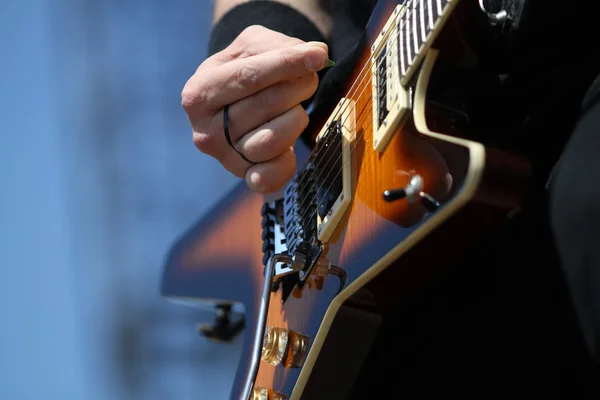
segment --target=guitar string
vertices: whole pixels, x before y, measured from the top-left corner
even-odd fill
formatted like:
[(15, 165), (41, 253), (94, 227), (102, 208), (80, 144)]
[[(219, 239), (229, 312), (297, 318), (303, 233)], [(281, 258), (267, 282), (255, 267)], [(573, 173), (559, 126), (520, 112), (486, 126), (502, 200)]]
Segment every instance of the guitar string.
[[(346, 98), (353, 100), (349, 97), (353, 96), (350, 94), (357, 84), (360, 84), (356, 89), (355, 93), (365, 80), (366, 77), (371, 74), (364, 73), (366, 68), (372, 64), (372, 60), (375, 55), (371, 55), (365, 64), (360, 72), (358, 77), (355, 81), (352, 86), (348, 91)], [(416, 10), (416, 5), (422, 0), (416, 0), (415, 7), (410, 10), (406, 14), (405, 23), (399, 27), (401, 28), (405, 25), (408, 21), (408, 17), (412, 14), (412, 10)], [(332, 120), (335, 120), (339, 114), (345, 112), (350, 105), (351, 104), (347, 104), (339, 110), (336, 112), (338, 113), (333, 116)], [(298, 184), (303, 183), (307, 176), (313, 176), (310, 174), (306, 174), (303, 178)], [(412, 5), (413, 0), (408, 0), (406, 7), (408, 7)], [(395, 17), (394, 22), (404, 14), (399, 14)], [(318, 160), (315, 169), (319, 166), (320, 159)], [(359, 98), (365, 90), (364, 88), (359, 96)], [(386, 41), (386, 45), (389, 40)], [(345, 121), (342, 122), (345, 123)]]
[[(352, 153), (358, 144), (359, 139), (361, 138), (356, 138), (357, 142), (353, 145), (350, 151)], [(318, 206), (317, 208), (309, 218), (311, 219), (315, 217), (318, 213)], [(301, 220), (304, 219), (307, 215), (308, 214), (308, 210), (303, 213), (302, 217), (298, 218)], [(338, 171), (334, 178), (334, 179), (338, 177), (343, 172), (343, 168), (339, 171)], [(373, 119), (371, 114), (371, 117), (364, 123), (368, 124), (372, 123)], [(320, 190), (324, 187), (325, 183), (322, 183), (318, 190)], [(318, 196), (316, 194), (313, 198), (313, 201), (317, 200)], [(327, 176), (324, 178), (327, 179), (333, 170), (331, 170)], [(345, 147), (347, 148), (347, 147), (351, 145), (350, 141)], [(327, 188), (329, 189), (334, 185), (331, 185)], [(370, 95), (368, 99), (369, 99), (373, 98)], [(338, 159), (338, 161), (341, 157), (341, 155)], [(364, 136), (364, 131), (363, 134)], [(362, 139), (362, 134), (361, 137)]]
[[(414, 6), (407, 12), (401, 15), (406, 15), (406, 20), (412, 15), (412, 11), (416, 10), (416, 6), (420, 3), (421, 0), (417, 0), (414, 4), (411, 0), (407, 7)], [(358, 137), (354, 139), (354, 145), (350, 151), (352, 153), (358, 144), (360, 140), (366, 132), (366, 130), (363, 130), (362, 134)], [(348, 141), (346, 145), (342, 147), (342, 154), (336, 159), (335, 163), (337, 163), (343, 156), (344, 147), (345, 148), (349, 147), (347, 146), (352, 146), (352, 142)], [(324, 181), (317, 190), (315, 196), (311, 199), (311, 203), (318, 199), (318, 192), (324, 187), (325, 183)], [(364, 92), (369, 85), (365, 85), (363, 89), (359, 95), (357, 99), (349, 99), (355, 101), (360, 100)], [(339, 111), (334, 118), (335, 119), (341, 112), (345, 112), (351, 104), (347, 104), (343, 109), (343, 111)], [(368, 59), (363, 71), (372, 61), (374, 55), (373, 55)], [(371, 74), (362, 74), (362, 70), (361, 72), (362, 78), (360, 83), (363, 83), (365, 77)], [(300, 220), (304, 219), (309, 211), (305, 211), (300, 218)], [(366, 106), (361, 109), (360, 117), (364, 111), (368, 109), (368, 106)], [(342, 126), (344, 125), (347, 120), (352, 116), (348, 115), (343, 121)], [(325, 181), (334, 170), (335, 169), (331, 169), (328, 173), (325, 179)], [(342, 168), (336, 175), (334, 179), (338, 177), (343, 170), (343, 166)], [(318, 212), (318, 208), (310, 218), (312, 219)], [(407, 22), (399, 26), (400, 31)], [(371, 94), (368, 99), (372, 99), (372, 94)], [(395, 18), (399, 18), (401, 16), (400, 14)], [(357, 82), (355, 83), (349, 92), (350, 92)], [(316, 185), (313, 185), (309, 188), (311, 189)], [(332, 148), (336, 148), (337, 146), (332, 146)], [(323, 174), (320, 172), (319, 177)], [(331, 188), (332, 184), (328, 187)], [(373, 121), (371, 119), (369, 122)], [(372, 126), (369, 127), (372, 129)]]
[[(332, 146), (326, 150), (324, 155), (333, 150), (329, 150), (332, 149), (337, 149), (341, 147), (341, 151), (343, 152), (344, 146), (343, 142), (340, 142), (337, 146)], [(360, 113), (356, 119), (358, 121), (363, 114), (364, 110), (365, 112), (369, 108), (365, 107), (360, 110)], [(302, 201), (299, 207), (300, 208), (304, 207), (305, 203), (309, 198), (310, 197), (305, 197)], [(315, 180), (319, 178), (323, 173), (322, 171), (319, 171)], [(307, 211), (305, 211), (302, 216), (303, 219), (306, 215)], [(335, 160), (334, 164), (338, 162), (340, 158), (339, 157)], [(365, 100), (370, 100), (372, 99), (372, 95), (367, 99)], [(319, 165), (321, 163), (317, 163), (317, 166), (315, 166), (315, 170)], [(372, 122), (373, 120), (372, 118), (368, 123)], [(322, 186), (318, 189), (319, 191), (322, 187)], [(364, 91), (360, 94), (364, 93)], [(318, 197), (318, 192), (317, 195)]]
[[(412, 0), (407, 7), (415, 6), (411, 8), (404, 14), (401, 15), (406, 17), (403, 24), (399, 26), (399, 31), (403, 28), (409, 20), (409, 18), (416, 9), (421, 0), (416, 0), (413, 4)], [(309, 203), (315, 202), (318, 198), (318, 194), (320, 190), (324, 187), (326, 183), (325, 181), (334, 170), (335, 169), (331, 169), (328, 173), (323, 182), (317, 190)], [(366, 65), (361, 72), (362, 78), (360, 84), (363, 83), (366, 76), (370, 76), (370, 74), (362, 74), (362, 72), (370, 63), (371, 65), (374, 55), (372, 55), (367, 61)], [(362, 134), (354, 140), (355, 144), (350, 151), (352, 153), (358, 144), (358, 143), (367, 131), (363, 130)], [(364, 92), (369, 85), (365, 85), (363, 89), (359, 95), (357, 99), (350, 99), (355, 101), (360, 100)], [(350, 106), (350, 101), (344, 108), (343, 106), (343, 111), (339, 111), (334, 118), (335, 119), (341, 112), (345, 112)], [(338, 162), (343, 156), (344, 146), (342, 148), (342, 153), (336, 160), (334, 164)], [(302, 220), (307, 216), (308, 208), (299, 219)], [(342, 127), (347, 120), (352, 116), (348, 115), (342, 122)], [(343, 171), (343, 167), (334, 177), (335, 180)], [(317, 209), (310, 217), (310, 219), (314, 218), (318, 211), (318, 206)], [(361, 109), (360, 115), (362, 115), (362, 112), (369, 108), (366, 106)], [(346, 144), (345, 149), (353, 144), (348, 140), (348, 144)], [(323, 174), (320, 172), (317, 178), (318, 178)], [(372, 99), (372, 93), (369, 97), (369, 100)], [(301, 204), (303, 205), (306, 201), (304, 199)], [(311, 189), (316, 185), (314, 184), (309, 188)], [(401, 14), (399, 14), (396, 18), (400, 18)], [(356, 81), (353, 85), (353, 87), (356, 86)], [(330, 185), (329, 188), (330, 188), (334, 185)], [(333, 147), (331, 148), (337, 148), (337, 146)], [(327, 148), (326, 154), (329, 150)], [(372, 118), (369, 122), (372, 122)], [(388, 38), (387, 43), (390, 39)]]
[[(371, 75), (369, 67), (368, 73), (364, 73), (365, 69), (371, 65), (375, 55), (371, 55), (365, 64), (365, 65), (359, 74), (359, 78), (356, 79), (352, 87), (348, 91), (348, 95), (344, 97), (352, 101), (355, 100), (359, 100), (366, 89), (367, 85), (363, 87), (357, 99), (350, 98), (358, 91), (365, 81), (365, 78)], [(331, 151), (329, 147), (325, 151), (315, 165), (314, 170), (316, 171), (321, 165), (323, 161), (321, 161), (327, 158), (323, 156), (327, 155), (327, 153)], [(340, 113), (344, 113), (350, 106), (351, 102), (347, 102), (349, 103), (342, 107), (337, 112), (332, 118), (332, 120), (336, 120)], [(304, 175), (297, 185), (301, 185), (309, 176), (314, 178), (314, 173)], [(405, 15), (400, 13), (394, 18), (394, 23), (401, 17)], [(310, 198), (306, 196), (299, 207), (303, 207), (306, 200)], [(410, 10), (406, 15), (406, 22), (411, 14)], [(415, 10), (417, 4), (422, 0), (416, 0), (415, 7), (411, 10)], [(307, 212), (304, 212), (300, 219), (305, 217)], [(320, 171), (316, 179), (317, 179), (323, 174)], [(309, 189), (313, 189), (316, 183), (316, 181)], [(345, 119), (347, 120), (342, 121), (342, 125), (345, 123), (350, 116)], [(409, 0), (409, 5), (412, 5), (413, 0)], [(366, 108), (361, 109), (361, 114)], [(369, 80), (366, 81), (369, 84), (372, 82)], [(336, 164), (339, 160), (340, 156), (335, 162)], [(400, 30), (404, 25), (403, 23), (400, 27)], [(333, 146), (331, 148), (336, 148), (339, 146)], [(311, 202), (315, 200), (316, 196), (312, 200), (311, 198)], [(354, 93), (351, 92), (357, 87)], [(387, 39), (386, 44), (391, 39)], [(317, 190), (321, 190), (322, 186), (321, 187)], [(343, 153), (343, 146), (342, 151)]]
[[(412, 12), (417, 10), (417, 6), (421, 0), (418, 0), (414, 3), (410, 0), (407, 7), (415, 6), (404, 14), (400, 14), (395, 18), (397, 19), (401, 17), (406, 17), (403, 24), (399, 26), (400, 31), (409, 21), (409, 18), (412, 14)], [(350, 93), (354, 87), (358, 82), (360, 87), (364, 81), (367, 76), (370, 76), (370, 74), (363, 74), (364, 69), (368, 66), (372, 64), (371, 60), (375, 57), (371, 56), (367, 61), (361, 72), (359, 76), (362, 76), (359, 83), (358, 81), (358, 77), (352, 88), (348, 92)], [(337, 112), (333, 118), (336, 119), (339, 114), (344, 112), (351, 106), (349, 102)], [(309, 176), (313, 177), (315, 174), (308, 174), (303, 177), (302, 181), (298, 182), (300, 184)], [(322, 159), (327, 159), (323, 157), (317, 161), (317, 165), (315, 166), (315, 170), (319, 167)], [(359, 100), (362, 95), (362, 93), (366, 90), (365, 86), (359, 95)], [(349, 94), (346, 98), (350, 100), (355, 100), (350, 97), (353, 96)], [(342, 123), (343, 125), (350, 116), (349, 116)], [(327, 148), (325, 155), (329, 150)], [(339, 156), (338, 158), (335, 162), (339, 161)], [(391, 39), (387, 39), (386, 43), (390, 40)], [(323, 174), (321, 172), (319, 175)]]
[[(323, 171), (317, 171), (319, 167), (321, 167), (324, 160), (330, 161), (325, 157), (329, 152), (334, 151), (330, 149), (336, 149), (340, 146), (335, 145), (337, 146), (332, 146), (326, 149), (325, 150), (321, 157), (316, 163), (314, 168), (315, 173), (310, 174), (312, 178), (316, 173), (317, 175), (316, 180), (322, 175)], [(355, 118), (358, 120), (362, 114), (368, 108), (365, 107), (360, 110), (359, 118)], [(300, 207), (304, 207), (304, 204), (309, 197), (305, 197), (303, 201), (300, 203)], [(366, 88), (363, 88), (359, 96), (360, 99)], [(336, 163), (339, 161), (339, 157), (333, 162)], [(302, 181), (306, 180), (306, 174), (302, 180)], [(343, 142), (340, 142), (340, 145), (344, 146), (343, 145)], [(367, 84), (371, 83), (367, 81)], [(344, 124), (347, 121), (343, 121)], [(308, 188), (312, 190), (312, 187)], [(301, 216), (304, 217), (305, 215)], [(343, 148), (342, 146), (342, 152)]]
[[(412, 4), (412, 0), (410, 0), (407, 6), (408, 7), (413, 6), (414, 4), (414, 8), (412, 8), (407, 12), (405, 16), (406, 16), (404, 23), (398, 28), (402, 29), (406, 23), (411, 22), (408, 20), (414, 10), (416, 12), (416, 8), (421, 1), (422, 0), (417, 0), (413, 3)], [(373, 63), (371, 61), (374, 57), (375, 56), (371, 56), (367, 61), (366, 65), (365, 66), (361, 72), (359, 76), (362, 75), (361, 81), (359, 87), (361, 86), (364, 81), (364, 79), (370, 74), (363, 74), (364, 69), (369, 65)], [(342, 110), (338, 110), (337, 114), (332, 118), (335, 120), (339, 114), (345, 112), (350, 106), (350, 104), (346, 104), (344, 108)], [(358, 100), (362, 94), (366, 89), (366, 87), (360, 92)], [(351, 116), (349, 116), (343, 121), (342, 122), (342, 126), (346, 121)], [(351, 98), (351, 94), (346, 97), (350, 100), (355, 100)], [(399, 15), (395, 18), (397, 18), (401, 17), (401, 15)], [(354, 82), (356, 83), (352, 86), (354, 87), (358, 82)], [(352, 87), (348, 92), (352, 91)], [(337, 161), (335, 162), (339, 161), (339, 156)], [(319, 165), (316, 165), (315, 167), (315, 168)], [(328, 148), (326, 152), (329, 150)], [(358, 81), (358, 77), (357, 80), (355, 81)]]

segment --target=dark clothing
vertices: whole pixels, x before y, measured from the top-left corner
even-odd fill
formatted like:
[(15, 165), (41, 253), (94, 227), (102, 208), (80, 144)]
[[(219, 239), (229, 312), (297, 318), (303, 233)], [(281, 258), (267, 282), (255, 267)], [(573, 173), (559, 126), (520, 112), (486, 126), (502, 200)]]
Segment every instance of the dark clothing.
[[(597, 366), (600, 361), (600, 80), (590, 86), (600, 70), (592, 59), (597, 41), (597, 1), (566, 3), (553, 0), (527, 0), (527, 13), (518, 36), (506, 51), (489, 53), (489, 62), (503, 77), (509, 105), (497, 109), (498, 118), (516, 120), (522, 128), (513, 138), (533, 160), (537, 179), (521, 214), (476, 254), (451, 273), (435, 282), (411, 304), (387, 317), (356, 387), (354, 398), (430, 398), (458, 394), (462, 397), (483, 399), (517, 397), (586, 399), (600, 398), (596, 386), (600, 380)], [(247, 26), (257, 24), (306, 40), (325, 40), (309, 20), (288, 7), (268, 1), (254, 1), (235, 8), (215, 27), (209, 47), (213, 53), (225, 47)], [(332, 0), (331, 4), (334, 26), (329, 45), (333, 60), (341, 60), (358, 41), (376, 1), (354, 1)], [(336, 79), (342, 70), (337, 66), (327, 72), (326, 80)], [(394, 368), (384, 368), (383, 363), (392, 363)]]
[(321, 32), (302, 14), (287, 6), (277, 2), (260, 0), (241, 4), (232, 10), (215, 25), (212, 32), (209, 45), (209, 53), (213, 54), (225, 48), (247, 27), (251, 25), (261, 25), (265, 27), (305, 41), (319, 41), (326, 42), (330, 48), (330, 57), (336, 61), (344, 57), (356, 43), (359, 39), (367, 23), (377, 0), (331, 0), (329, 7), (331, 14), (335, 16), (330, 40), (326, 40)]
[(550, 187), (551, 221), (559, 255), (566, 274), (567, 281), (587, 345), (596, 362), (600, 364), (600, 78), (594, 82), (583, 103), (583, 111), (575, 129), (562, 154), (554, 172)]
[(224, 49), (246, 28), (252, 25), (261, 25), (272, 30), (306, 41), (317, 41), (326, 42), (325, 38), (318, 28), (311, 23), (311, 21), (302, 14), (287, 6), (273, 1), (254, 1), (239, 5), (222, 17), (220, 21), (213, 27), (211, 34), (209, 45), (209, 53), (213, 54)]

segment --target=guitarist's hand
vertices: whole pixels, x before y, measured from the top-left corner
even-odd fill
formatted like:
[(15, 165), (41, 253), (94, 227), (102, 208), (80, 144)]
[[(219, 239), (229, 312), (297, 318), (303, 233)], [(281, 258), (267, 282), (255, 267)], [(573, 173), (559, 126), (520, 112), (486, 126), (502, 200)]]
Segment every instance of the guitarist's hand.
[[(308, 124), (308, 117), (300, 103), (313, 95), (318, 85), (317, 71), (325, 67), (328, 59), (328, 48), (324, 43), (316, 42), (307, 43), (256, 25), (247, 29), (226, 49), (204, 61), (186, 84), (182, 92), (182, 105), (188, 115), (193, 131), (193, 141), (200, 151), (216, 158), (228, 170), (237, 176), (245, 178), (250, 189), (260, 192), (271, 192), (279, 190), (295, 173), (296, 161), (292, 146)], [(228, 145), (223, 130), (223, 108), (229, 104), (229, 131), (233, 145), (248, 159), (258, 164), (253, 165), (247, 162)]]

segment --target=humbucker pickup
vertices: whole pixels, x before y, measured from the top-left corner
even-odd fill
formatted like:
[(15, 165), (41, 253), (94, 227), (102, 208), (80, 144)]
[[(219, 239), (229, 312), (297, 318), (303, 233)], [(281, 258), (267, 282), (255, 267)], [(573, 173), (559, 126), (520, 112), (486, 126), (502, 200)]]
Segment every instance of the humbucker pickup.
[[(332, 145), (336, 146), (335, 152), (328, 157), (335, 158), (335, 164), (329, 173), (327, 178), (323, 179), (321, 184), (324, 189), (329, 188), (335, 189), (335, 196), (327, 202), (319, 201), (319, 208), (317, 218), (318, 239), (323, 242), (327, 242), (342, 218), (351, 201), (352, 193), (352, 176), (351, 159), (352, 145), (354, 141), (356, 129), (355, 100), (343, 98), (333, 112), (322, 131), (317, 137), (318, 142), (325, 140), (325, 135), (332, 135)], [(328, 127), (335, 121), (337, 127), (332, 131)]]
[(352, 198), (352, 160), (351, 156), (356, 134), (356, 100), (343, 98), (327, 120), (317, 138), (316, 146), (306, 164), (292, 179), (285, 188), (283, 198), (264, 205), (262, 215), (264, 265), (276, 254), (285, 254), (292, 261), (287, 264), (279, 263), (275, 265), (273, 291), (282, 286), (282, 300), (285, 301), (295, 286), (301, 287), (315, 266), (322, 252), (323, 244), (329, 241), (350, 205)]
[(404, 87), (400, 84), (399, 53), (399, 46), (398, 23), (405, 12), (405, 7), (398, 5), (383, 29), (381, 34), (372, 47), (372, 92), (373, 114), (373, 147), (375, 151), (382, 152), (385, 148), (394, 131), (406, 118), (409, 108), (409, 96)]

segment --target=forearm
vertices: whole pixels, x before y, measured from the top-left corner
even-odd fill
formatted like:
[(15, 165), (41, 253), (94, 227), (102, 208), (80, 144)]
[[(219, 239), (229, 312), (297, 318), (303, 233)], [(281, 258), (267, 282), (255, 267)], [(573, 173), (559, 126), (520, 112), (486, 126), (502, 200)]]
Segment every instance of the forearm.
[[(317, 0), (271, 0), (273, 1), (284, 4), (293, 8), (300, 12), (310, 20), (318, 28), (325, 38), (329, 39), (332, 25), (331, 17), (327, 9), (326, 5), (329, 1)], [(239, 4), (246, 3), (254, 0), (215, 0), (213, 20), (214, 23), (218, 22), (227, 12)]]

